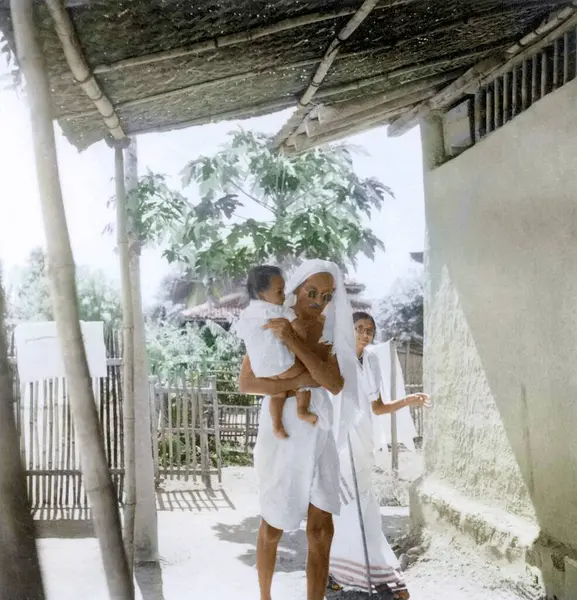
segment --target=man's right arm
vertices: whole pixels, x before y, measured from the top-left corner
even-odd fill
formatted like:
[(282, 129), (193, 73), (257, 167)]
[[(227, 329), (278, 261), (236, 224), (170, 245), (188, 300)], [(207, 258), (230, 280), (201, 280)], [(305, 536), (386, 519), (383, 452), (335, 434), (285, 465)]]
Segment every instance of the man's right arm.
[(305, 387), (316, 387), (317, 385), (312, 379), (308, 373), (306, 372), (296, 377), (287, 379), (279, 379), (257, 378), (253, 373), (248, 356), (245, 356), (242, 365), (239, 380), (239, 388), (241, 393), (264, 395), (272, 395), (279, 394)]

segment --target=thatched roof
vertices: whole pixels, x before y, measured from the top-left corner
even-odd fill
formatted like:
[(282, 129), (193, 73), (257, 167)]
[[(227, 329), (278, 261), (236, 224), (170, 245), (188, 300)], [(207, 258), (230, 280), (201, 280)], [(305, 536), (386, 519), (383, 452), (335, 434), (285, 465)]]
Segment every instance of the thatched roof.
[[(514, 42), (539, 25), (548, 13), (571, 3), (558, 0), (370, 0), (210, 0), (186, 1), (180, 0), (46, 0), (38, 1), (42, 39), (53, 93), (54, 113), (68, 139), (80, 150), (105, 137), (166, 130), (225, 119), (252, 117), (297, 105), (306, 96), (310, 100), (279, 138), (281, 143), (296, 130), (320, 124), (315, 137), (323, 133), (322, 118), (313, 114), (313, 123), (306, 125), (317, 107), (350, 110), (358, 100), (366, 103), (363, 118), (343, 120), (337, 135), (382, 123), (431, 95), (473, 65)], [(75, 72), (88, 74), (81, 87), (74, 77), (54, 25), (54, 10), (60, 4), (76, 38), (86, 69)], [(0, 0), (0, 28), (13, 46), (9, 0)], [(391, 94), (387, 110), (371, 120), (374, 106), (384, 93)], [(107, 114), (108, 126), (85, 90), (91, 90), (103, 113), (113, 106), (113, 115)], [(361, 3), (365, 13), (343, 34)]]

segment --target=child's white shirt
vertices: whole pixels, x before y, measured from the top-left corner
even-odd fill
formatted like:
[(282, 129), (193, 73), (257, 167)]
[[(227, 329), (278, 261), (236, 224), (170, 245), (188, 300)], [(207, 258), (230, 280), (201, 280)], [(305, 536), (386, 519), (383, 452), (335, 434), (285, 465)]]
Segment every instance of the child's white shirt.
[(274, 377), (282, 374), (294, 365), (295, 357), (285, 344), (274, 336), (273, 332), (263, 327), (272, 319), (284, 318), (292, 322), (296, 317), (295, 313), (289, 308), (259, 300), (251, 300), (247, 308), (242, 311), (237, 321), (233, 326), (233, 332), (243, 340), (250, 360), (252, 370), (256, 377)]

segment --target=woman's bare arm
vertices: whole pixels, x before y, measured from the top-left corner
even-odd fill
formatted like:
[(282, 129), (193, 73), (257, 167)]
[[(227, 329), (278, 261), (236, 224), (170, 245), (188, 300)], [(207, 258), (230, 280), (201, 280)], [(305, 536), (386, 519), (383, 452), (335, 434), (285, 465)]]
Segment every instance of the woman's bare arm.
[(273, 319), (264, 327), (272, 330), (278, 338), (282, 340), (288, 348), (299, 358), (315, 381), (330, 392), (335, 395), (342, 391), (344, 384), (344, 380), (342, 376), (335, 356), (329, 353), (329, 357), (325, 360), (320, 357), (303, 341), (296, 335), (289, 322), (285, 319)]
[(314, 382), (310, 376), (306, 372), (299, 376), (287, 379), (279, 379), (257, 378), (252, 370), (248, 356), (244, 357), (239, 378), (239, 389), (241, 393), (265, 395), (272, 395), (284, 393), (292, 390), (296, 390), (302, 387), (313, 387)]
[(389, 403), (384, 403), (380, 397), (375, 401), (371, 403), (372, 411), (377, 416), (385, 414), (390, 414), (396, 412), (402, 408), (409, 406), (417, 406), (430, 407), (430, 400), (428, 394), (417, 393)]

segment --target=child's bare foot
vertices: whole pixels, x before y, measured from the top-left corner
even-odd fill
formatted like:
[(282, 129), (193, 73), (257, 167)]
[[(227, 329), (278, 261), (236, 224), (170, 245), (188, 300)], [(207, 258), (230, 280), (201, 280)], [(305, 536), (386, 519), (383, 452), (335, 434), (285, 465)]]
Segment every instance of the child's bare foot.
[(298, 416), (300, 419), (305, 421), (309, 423), (314, 426), (317, 422), (318, 421), (318, 417), (317, 415), (307, 411), (308, 412), (300, 413), (299, 412)]
[(289, 437), (283, 425), (278, 426), (273, 426), (273, 432), (276, 437), (280, 439), (286, 439)]

